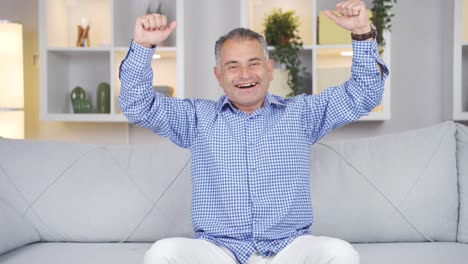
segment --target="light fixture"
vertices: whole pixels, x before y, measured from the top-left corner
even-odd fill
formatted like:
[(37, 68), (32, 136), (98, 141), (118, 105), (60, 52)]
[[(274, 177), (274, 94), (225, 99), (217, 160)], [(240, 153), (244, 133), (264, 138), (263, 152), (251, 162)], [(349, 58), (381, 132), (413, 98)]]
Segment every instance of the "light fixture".
[(24, 138), (24, 98), (23, 53), (23, 47), (22, 24), (12, 22), (5, 20), (0, 20), (0, 137), (21, 139)]
[(151, 57), (154, 59), (160, 59), (161, 57), (161, 55), (159, 54), (155, 54)]
[(343, 56), (348, 57), (353, 55), (353, 52), (351, 51), (344, 51), (340, 52), (340, 55)]

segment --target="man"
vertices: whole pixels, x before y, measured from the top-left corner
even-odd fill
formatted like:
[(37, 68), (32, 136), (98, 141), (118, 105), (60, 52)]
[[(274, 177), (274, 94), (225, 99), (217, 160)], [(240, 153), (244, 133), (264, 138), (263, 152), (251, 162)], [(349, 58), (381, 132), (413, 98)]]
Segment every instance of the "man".
[(136, 18), (134, 37), (129, 52), (120, 69), (122, 88), (119, 102), (122, 110), (132, 123), (149, 128), (156, 133), (165, 136), (179, 146), (190, 149), (192, 156), (192, 221), (195, 238), (170, 238), (157, 241), (145, 256), (145, 264), (182, 263), (333, 263), (359, 263), (359, 257), (350, 244), (339, 239), (311, 236), (309, 230), (312, 223), (312, 212), (309, 179), (310, 145), (316, 142), (332, 129), (355, 120), (369, 112), (380, 103), (388, 70), (380, 59), (375, 42), (375, 28), (371, 28), (364, 3), (359, 0), (348, 0), (337, 5), (336, 11), (340, 16), (330, 11), (326, 11), (327, 16), (340, 26), (353, 32), (353, 54), (352, 77), (340, 86), (330, 88), (318, 95), (301, 95), (286, 99), (266, 93), (273, 76), (273, 62), (269, 60), (265, 39), (256, 33), (245, 29), (235, 29), (219, 39), (215, 45), (216, 64), (214, 73), (225, 94), (217, 101), (167, 98), (152, 89), (151, 57), (157, 44), (167, 38), (176, 26), (174, 22), (168, 24), (164, 16), (155, 14)]

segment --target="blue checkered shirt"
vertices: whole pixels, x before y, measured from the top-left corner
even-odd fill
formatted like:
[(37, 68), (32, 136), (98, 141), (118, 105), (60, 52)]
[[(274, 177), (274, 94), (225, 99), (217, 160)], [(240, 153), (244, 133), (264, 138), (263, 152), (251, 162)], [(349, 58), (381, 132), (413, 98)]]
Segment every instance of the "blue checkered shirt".
[[(235, 108), (225, 96), (216, 101), (196, 99), (179, 99), (166, 97), (153, 90), (151, 62), (154, 49), (147, 49), (133, 43), (120, 68), (121, 92), (119, 99), (120, 107), (131, 123), (151, 129), (155, 133), (166, 137), (179, 146), (190, 149), (192, 156), (192, 223), (196, 238), (204, 239), (229, 249), (241, 264), (245, 264), (255, 251), (265, 257), (276, 254), (297, 237), (308, 233), (313, 221), (310, 192), (309, 173), (311, 145), (332, 129), (353, 121), (367, 114), (380, 103), (388, 70), (380, 59), (375, 42), (353, 41), (353, 59), (351, 79), (339, 86), (329, 88), (317, 95), (301, 95), (285, 99), (267, 93), (263, 106), (250, 115)], [(382, 65), (383, 76), (380, 76), (376, 62)]]

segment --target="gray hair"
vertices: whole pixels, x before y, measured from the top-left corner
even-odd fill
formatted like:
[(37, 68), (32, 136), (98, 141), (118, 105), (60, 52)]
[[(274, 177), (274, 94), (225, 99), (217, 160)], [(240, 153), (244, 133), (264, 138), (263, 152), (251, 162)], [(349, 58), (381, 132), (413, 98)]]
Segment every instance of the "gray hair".
[(253, 40), (257, 40), (261, 44), (265, 60), (267, 61), (269, 60), (269, 56), (267, 48), (267, 44), (265, 38), (261, 35), (249, 29), (243, 28), (237, 28), (232, 30), (218, 39), (215, 44), (215, 54), (216, 64), (218, 68), (220, 68), (221, 60), (221, 53), (220, 55), (222, 45), (228, 40), (232, 39)]

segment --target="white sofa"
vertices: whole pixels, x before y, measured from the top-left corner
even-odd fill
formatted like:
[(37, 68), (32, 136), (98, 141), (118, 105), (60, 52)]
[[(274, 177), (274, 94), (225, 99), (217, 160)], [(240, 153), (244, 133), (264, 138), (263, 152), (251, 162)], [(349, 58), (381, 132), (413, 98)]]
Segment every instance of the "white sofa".
[[(190, 216), (190, 153), (167, 142), (150, 145), (94, 145), (62, 142), (0, 139), (0, 264), (129, 264), (142, 263), (143, 254), (155, 240), (167, 237), (192, 235)], [(352, 242), (361, 256), (361, 264), (417, 264), (468, 263), (468, 212), (468, 127), (446, 121), (435, 126), (401, 133), (351, 141), (314, 145), (311, 166), (311, 184), (315, 219), (312, 229), (313, 234), (337, 237)]]

